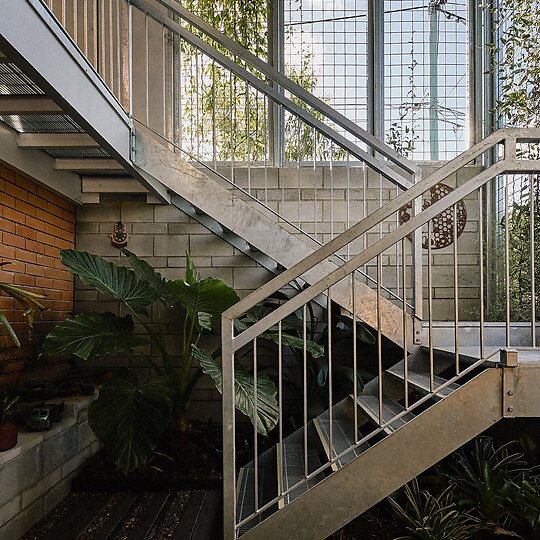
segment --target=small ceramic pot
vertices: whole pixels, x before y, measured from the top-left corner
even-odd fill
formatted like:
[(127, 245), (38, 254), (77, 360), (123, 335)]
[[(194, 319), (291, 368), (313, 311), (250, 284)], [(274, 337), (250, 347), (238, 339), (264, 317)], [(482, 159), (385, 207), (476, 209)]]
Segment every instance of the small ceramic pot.
[(10, 449), (14, 447), (17, 443), (17, 425), (10, 423), (0, 425), (0, 451), (5, 451)]

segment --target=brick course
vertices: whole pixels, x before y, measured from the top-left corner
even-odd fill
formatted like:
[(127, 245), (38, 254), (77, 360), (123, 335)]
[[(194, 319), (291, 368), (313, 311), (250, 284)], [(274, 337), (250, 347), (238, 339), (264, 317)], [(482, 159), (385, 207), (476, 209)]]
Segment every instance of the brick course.
[(60, 261), (59, 250), (75, 247), (75, 206), (14, 170), (0, 164), (0, 261), (11, 263), (0, 270), (0, 281), (21, 286), (47, 297), (43, 302), (47, 309), (35, 321), (33, 337), (29, 339), (27, 325), (20, 305), (4, 295), (0, 296), (0, 307), (21, 339), (22, 347), (18, 350), (6, 336), (5, 330), (0, 330), (0, 387), (32, 379), (51, 378), (66, 366), (61, 362), (49, 362), (46, 368), (28, 370), (29, 364), (28, 359), (32, 357), (34, 347), (53, 326), (73, 311), (73, 278)]

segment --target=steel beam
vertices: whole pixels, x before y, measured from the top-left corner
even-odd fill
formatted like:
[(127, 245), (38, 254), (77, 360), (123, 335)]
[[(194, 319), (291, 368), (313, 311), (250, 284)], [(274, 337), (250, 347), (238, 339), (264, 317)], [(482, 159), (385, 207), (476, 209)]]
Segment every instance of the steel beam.
[(148, 193), (148, 190), (136, 180), (132, 178), (106, 177), (82, 177), (82, 193)]
[(94, 148), (99, 147), (99, 143), (94, 140), (87, 133), (19, 133), (17, 137), (17, 143), (20, 148)]
[(53, 158), (44, 152), (32, 149), (22, 149), (17, 146), (16, 141), (17, 132), (0, 123), (0, 161), (19, 170), (26, 175), (36, 180), (36, 182), (66, 199), (77, 204), (81, 204), (84, 202), (78, 175), (67, 171), (53, 171)]
[(58, 170), (85, 171), (105, 171), (124, 170), (124, 166), (113, 159), (93, 158), (55, 158), (53, 164), (53, 169)]
[(56, 102), (64, 113), (70, 116), (103, 148), (147, 187), (164, 202), (170, 201), (167, 191), (158, 181), (138, 174), (131, 163), (131, 124), (129, 116), (66, 31), (40, 0), (0, 0), (0, 49), (51, 98)]
[(39, 114), (43, 115), (54, 114), (62, 114), (62, 109), (52, 100), (42, 95), (2, 95), (0, 98), (0, 115), (16, 115)]

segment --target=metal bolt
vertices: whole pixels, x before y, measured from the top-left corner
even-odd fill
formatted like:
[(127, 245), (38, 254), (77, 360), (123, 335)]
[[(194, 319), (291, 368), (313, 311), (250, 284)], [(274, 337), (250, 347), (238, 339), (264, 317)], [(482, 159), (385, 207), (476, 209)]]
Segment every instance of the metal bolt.
[(512, 390), (509, 390), (507, 393), (508, 396), (513, 396), (514, 394)]
[(514, 408), (510, 406), (510, 407), (507, 408), (508, 413), (509, 412), (513, 412), (514, 410)]

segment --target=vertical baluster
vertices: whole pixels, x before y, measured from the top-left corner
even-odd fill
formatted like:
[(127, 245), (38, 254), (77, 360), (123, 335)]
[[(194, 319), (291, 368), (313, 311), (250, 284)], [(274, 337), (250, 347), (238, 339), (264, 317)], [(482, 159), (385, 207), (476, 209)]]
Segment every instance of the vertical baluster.
[(334, 175), (333, 160), (334, 144), (332, 141), (330, 144), (329, 171), (330, 173), (330, 239), (334, 239)]
[(216, 110), (216, 85), (215, 80), (216, 76), (215, 69), (215, 62), (216, 61), (212, 60), (212, 118), (212, 157), (214, 164), (214, 170), (217, 170), (217, 143), (216, 139), (217, 135), (216, 131), (217, 127)]
[(106, 51), (105, 28), (105, 7), (104, 0), (101, 0), (100, 5), (97, 30), (99, 32), (100, 44), (100, 48), (98, 57), (100, 65), (99, 73), (104, 81), (106, 81)]
[(304, 475), (307, 477), (309, 473), (308, 464), (308, 392), (307, 369), (307, 305), (304, 303), (303, 310), (303, 401), (303, 439)]
[(230, 118), (231, 140), (230, 145), (231, 165), (230, 163), (231, 171), (231, 181), (234, 185), (235, 182), (234, 171), (234, 157), (235, 151), (234, 147), (235, 143), (234, 133), (235, 135), (234, 122), (234, 114), (233, 109), (234, 105), (233, 92), (233, 79), (234, 77), (232, 71), (229, 74), (229, 108), (230, 106), (229, 114)]
[(381, 326), (382, 322), (381, 303), (381, 281), (382, 277), (381, 256), (379, 253), (376, 259), (376, 304), (377, 326), (377, 350), (378, 372), (378, 387), (379, 409), (379, 426), (383, 425), (383, 381), (382, 377), (383, 373), (382, 352), (382, 335)]
[(122, 52), (122, 34), (121, 30), (122, 6), (122, 2), (118, 1), (116, 4), (116, 62), (118, 81), (118, 87), (117, 94), (120, 101), (123, 105), (125, 102), (123, 92), (124, 88), (123, 79)]
[[(367, 218), (367, 191), (368, 171), (365, 162), (362, 162), (362, 168), (363, 172), (362, 179), (363, 190), (362, 213), (362, 218)], [(367, 247), (367, 232), (364, 232), (362, 236), (362, 250), (365, 250)], [(365, 264), (364, 269), (365, 271)]]
[(114, 64), (113, 36), (113, 21), (112, 0), (109, 0), (109, 7), (108, 14), (109, 22), (108, 20), (109, 40), (109, 87), (115, 96), (115, 85), (113, 68)]
[(73, 0), (73, 38), (75, 42), (79, 45), (78, 34), (78, 0)]
[(246, 129), (246, 143), (247, 171), (248, 193), (251, 194), (251, 169), (250, 165), (251, 157), (251, 146), (250, 141), (251, 137), (250, 122), (250, 116), (251, 112), (250, 110), (249, 89), (249, 85), (245, 82), (245, 107)]
[(536, 295), (535, 272), (535, 206), (534, 179), (533, 174), (529, 175), (530, 199), (530, 256), (531, 264), (530, 262), (531, 270), (531, 346), (536, 348)]
[[(133, 7), (130, 1), (128, 8), (128, 81), (129, 103), (129, 113), (131, 119), (133, 116), (133, 49)], [(85, 23), (87, 26), (87, 21)]]
[(333, 437), (333, 369), (332, 346), (332, 309), (331, 290), (330, 287), (327, 291), (327, 334), (328, 340), (327, 345), (328, 351), (327, 355), (328, 361), (328, 389), (329, 411), (329, 435), (330, 459), (332, 459), (334, 454)]
[[(346, 229), (348, 230), (350, 227), (350, 154), (351, 153), (347, 152), (346, 169)], [(346, 247), (346, 256), (347, 262), (350, 258), (350, 243), (348, 243)]]
[(200, 65), (200, 58), (199, 60), (200, 51), (197, 49), (195, 49), (195, 97), (196, 119), (196, 154), (196, 158), (201, 159), (201, 135), (205, 136), (202, 129), (201, 118), (201, 106), (200, 99), (199, 78), (201, 70)]
[(301, 122), (298, 118), (297, 125), (297, 157), (296, 162), (297, 184), (297, 207), (298, 227), (301, 228), (301, 171), (300, 167), (301, 151)]
[(66, 4), (66, 0), (62, 0), (61, 3), (61, 19), (62, 17), (61, 23), (64, 28), (66, 28), (67, 22)]
[(266, 95), (264, 93), (263, 98), (263, 142), (264, 178), (264, 202), (267, 207), (268, 205), (268, 154), (269, 156), (268, 147), (268, 104)]
[[(253, 427), (254, 439), (254, 481), (255, 495), (254, 499), (255, 503), (255, 511), (258, 511), (259, 505), (259, 471), (258, 448), (258, 439), (257, 424), (256, 420)], [(254, 392), (254, 418), (257, 418), (258, 404), (258, 369), (257, 346), (257, 337), (253, 341), (253, 370)]]
[(508, 175), (505, 175), (504, 198), (504, 217), (505, 231), (504, 235), (505, 249), (504, 255), (505, 259), (505, 311), (506, 339), (506, 347), (510, 347), (510, 285), (509, 248), (509, 182)]
[(148, 14), (145, 13), (145, 108), (146, 116), (145, 114), (146, 121), (146, 125), (149, 126), (149, 44), (148, 21)]
[[(402, 279), (403, 301), (402, 319), (403, 331), (402, 333), (403, 337), (404, 369), (404, 403), (406, 410), (409, 406), (408, 377), (408, 347), (407, 316), (407, 281), (406, 274), (407, 270), (406, 265), (406, 257), (402, 256)], [(401, 248), (403, 255), (405, 252), (405, 237), (401, 241)]]
[(458, 250), (457, 246), (458, 236), (457, 211), (457, 206), (455, 203), (452, 208), (453, 214), (453, 248), (454, 292), (454, 311), (455, 323), (454, 328), (455, 334), (454, 338), (455, 344), (455, 367), (456, 375), (460, 375), (459, 350), (459, 292), (458, 283), (459, 279), (458, 270)]
[[(317, 240), (318, 227), (317, 225), (318, 223), (317, 198), (317, 181), (315, 181), (314, 188), (314, 236)], [(317, 133), (315, 128), (313, 128), (313, 165), (314, 177), (316, 177), (316, 167), (317, 159), (316, 155), (317, 149)]]
[(428, 261), (427, 276), (428, 298), (428, 326), (429, 360), (430, 390), (432, 393), (434, 389), (434, 366), (433, 333), (433, 300), (432, 277), (432, 221), (430, 220), (427, 225), (427, 253)]
[[(400, 263), (399, 261), (400, 257), (400, 253), (399, 251), (401, 244), (400, 242), (396, 242), (395, 247), (395, 251), (396, 261), (395, 265), (396, 285), (396, 293), (399, 298), (400, 294), (400, 282), (399, 275)], [(395, 228), (397, 229), (399, 226), (399, 212), (395, 212)], [(400, 187), (396, 186), (395, 191), (395, 197), (399, 197), (399, 188)]]
[(84, 0), (83, 5), (83, 49), (85, 57), (88, 58), (88, 4), (88, 0)]
[(178, 69), (179, 73), (178, 88), (177, 96), (178, 108), (178, 136), (179, 146), (181, 150), (184, 143), (184, 131), (183, 116), (184, 112), (183, 95), (183, 82), (185, 78), (183, 74), (184, 63), (182, 49), (182, 42), (180, 37), (177, 37), (176, 39), (178, 54)]
[(479, 311), (480, 326), (479, 330), (480, 334), (479, 336), (480, 342), (480, 358), (485, 358), (485, 317), (484, 294), (484, 249), (483, 240), (484, 236), (483, 231), (484, 226), (483, 195), (483, 186), (480, 186), (478, 194), (479, 220), (478, 228), (479, 232), (479, 292), (480, 296), (479, 301), (480, 313)]
[(357, 379), (358, 375), (357, 370), (357, 326), (356, 303), (356, 285), (355, 272), (352, 272), (351, 277), (352, 301), (353, 331), (353, 374), (354, 410), (354, 442), (357, 443), (359, 439), (358, 426), (358, 408), (357, 404), (358, 400), (358, 387)]
[(283, 358), (282, 335), (282, 321), (278, 321), (278, 326), (278, 402), (278, 411), (279, 415), (278, 420), (278, 435), (279, 439), (278, 448), (278, 479), (279, 477), (278, 486), (278, 495), (281, 496), (283, 492), (284, 481), (283, 462)]
[(167, 32), (165, 27), (163, 23), (161, 23), (161, 29), (162, 61), (162, 108), (163, 120), (162, 124), (163, 130), (163, 137), (167, 140), (169, 139), (168, 135), (167, 124), (167, 91), (166, 62), (166, 52)]

